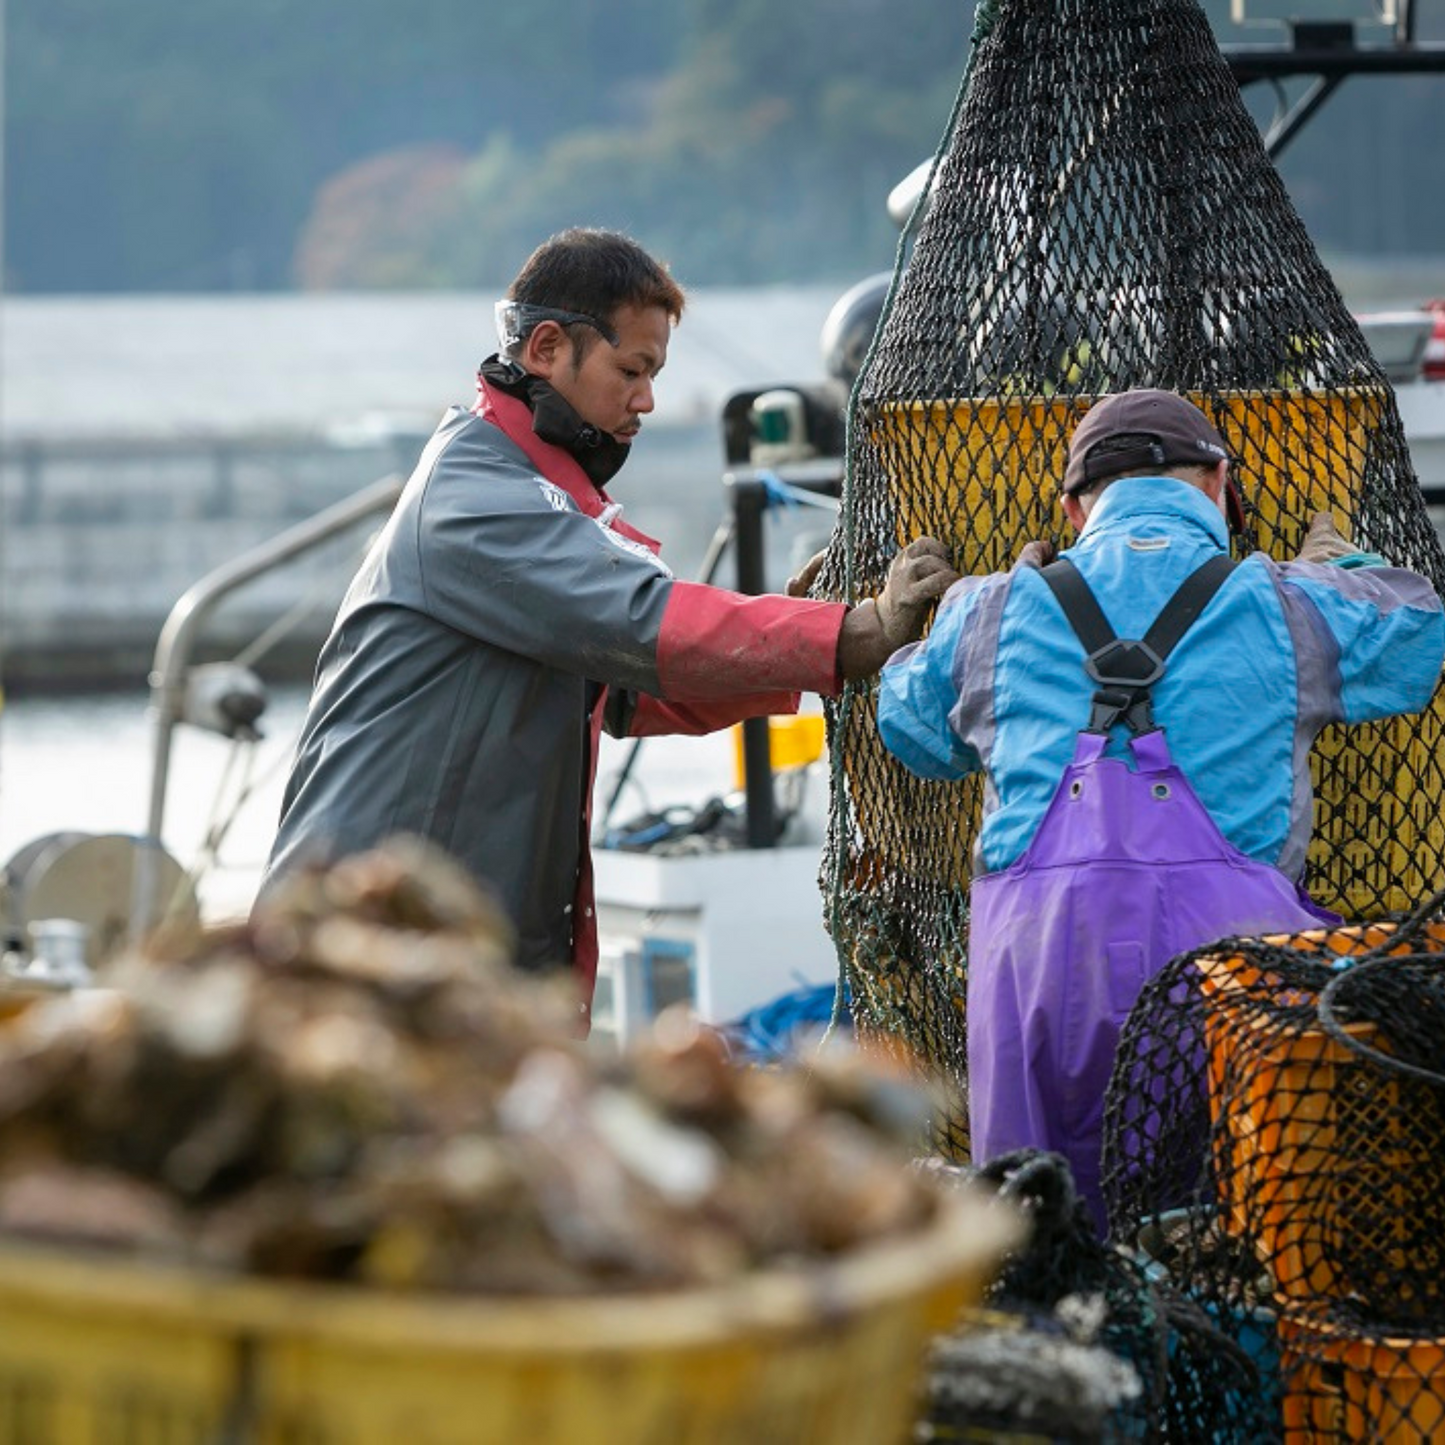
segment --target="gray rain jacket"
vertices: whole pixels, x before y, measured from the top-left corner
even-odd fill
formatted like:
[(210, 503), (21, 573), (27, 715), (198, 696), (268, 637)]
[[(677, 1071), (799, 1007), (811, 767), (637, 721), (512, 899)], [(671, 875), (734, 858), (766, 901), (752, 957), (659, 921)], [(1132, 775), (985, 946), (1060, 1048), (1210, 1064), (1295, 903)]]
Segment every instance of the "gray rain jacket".
[(357, 572), (324, 645), (263, 888), (297, 865), (363, 850), (400, 831), (422, 835), (447, 850), (499, 896), (518, 929), (518, 962), (531, 968), (573, 962), (589, 994), (597, 956), (588, 833), (598, 734), (604, 722), (613, 733), (706, 732), (749, 716), (796, 711), (799, 691), (837, 692), (836, 649), (844, 606), (775, 596), (754, 598), (673, 579), (650, 539), (615, 519), (617, 509), (567, 453), (536, 438), (524, 403), (484, 385), (476, 412), (451, 409), (427, 445), (392, 515)]

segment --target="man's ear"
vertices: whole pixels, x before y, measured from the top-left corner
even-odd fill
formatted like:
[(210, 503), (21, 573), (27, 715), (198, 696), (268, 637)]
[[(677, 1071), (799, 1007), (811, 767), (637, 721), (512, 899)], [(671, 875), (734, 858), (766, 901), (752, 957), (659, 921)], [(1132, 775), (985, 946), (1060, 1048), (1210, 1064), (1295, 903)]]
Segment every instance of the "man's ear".
[(1208, 470), (1204, 479), (1203, 488), (1212, 501), (1218, 504), (1223, 495), (1230, 464), (1226, 461), (1221, 461)]
[(531, 374), (547, 380), (570, 353), (571, 342), (564, 328), (555, 321), (545, 320), (538, 323), (526, 338), (520, 359), (524, 369)]
[(1076, 533), (1082, 532), (1087, 516), (1087, 511), (1078, 498), (1067, 494), (1062, 494), (1061, 499), (1062, 508), (1068, 521)]

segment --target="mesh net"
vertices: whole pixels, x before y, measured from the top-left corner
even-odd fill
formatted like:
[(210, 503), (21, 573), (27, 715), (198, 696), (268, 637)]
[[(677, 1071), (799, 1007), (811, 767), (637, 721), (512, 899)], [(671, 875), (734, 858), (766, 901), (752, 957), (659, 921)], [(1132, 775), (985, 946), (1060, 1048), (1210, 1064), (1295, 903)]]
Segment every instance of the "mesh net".
[(991, 1188), (1020, 1208), (1031, 1225), (1027, 1243), (1011, 1255), (987, 1291), (985, 1312), (966, 1312), (956, 1331), (938, 1340), (930, 1360), (920, 1440), (1179, 1441), (1261, 1442), (1277, 1436), (1278, 1399), (1262, 1388), (1251, 1337), (1222, 1326), (1211, 1310), (1147, 1252), (1100, 1241), (1062, 1155), (1023, 1149), (998, 1156), (979, 1168), (953, 1167), (975, 1187)]
[(1146, 987), (1124, 1030), (1106, 1105), (1105, 1187), (1113, 1236), (1191, 1300), (1254, 1361), (1266, 1412), (1259, 1438), (1409, 1441), (1445, 1438), (1445, 973), (1443, 893), (1405, 925), (1369, 925), (1268, 940), (1228, 939), (1174, 960)]
[[(1445, 585), (1445, 558), (1416, 486), (1393, 393), (1291, 205), (1200, 7), (1191, 0), (986, 0), (978, 7), (970, 66), (900, 256), (879, 329), (849, 401), (844, 507), (816, 593), (850, 602), (878, 593), (898, 545), (924, 533), (944, 539), (964, 574), (1005, 569), (1026, 540), (1059, 532), (1057, 484), (1071, 427), (1098, 395), (1143, 385), (1181, 390), (1213, 418), (1235, 457), (1249, 525), (1236, 550), (1294, 556), (1313, 513), (1326, 510), (1359, 545)], [(978, 779), (947, 785), (912, 777), (879, 744), (872, 685), (853, 685), (828, 709), (834, 780), (823, 880), (828, 917), (862, 1036), (925, 1059), (964, 1089), (967, 890), (982, 793)], [(1318, 821), (1306, 882), (1317, 899), (1352, 920), (1379, 918), (1425, 895), (1442, 872), (1442, 696), (1422, 715), (1323, 734), (1312, 754)], [(961, 1104), (940, 1121), (937, 1145), (948, 1158), (967, 1158), (967, 1115)]]

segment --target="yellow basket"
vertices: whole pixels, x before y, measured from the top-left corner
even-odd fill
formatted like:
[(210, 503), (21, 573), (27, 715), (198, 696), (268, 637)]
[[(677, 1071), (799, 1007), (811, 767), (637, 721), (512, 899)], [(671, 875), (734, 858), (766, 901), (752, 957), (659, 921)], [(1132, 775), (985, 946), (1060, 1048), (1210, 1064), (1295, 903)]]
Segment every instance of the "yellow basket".
[[(1199, 959), (1205, 998), (1217, 1001), (1204, 1015), (1211, 1111), (1216, 1127), (1216, 1160), (1226, 1218), (1233, 1229), (1253, 1239), (1283, 1298), (1300, 1302), (1353, 1295), (1384, 1305), (1439, 1308), (1445, 1281), (1427, 1283), (1445, 1267), (1445, 1118), (1432, 1136), (1427, 1121), (1440, 1115), (1437, 1091), (1363, 1063), (1356, 1052), (1317, 1028), (1284, 1032), (1247, 1007), (1273, 980), (1237, 953)], [(1386, 942), (1394, 928), (1383, 925), (1315, 931), (1264, 941), (1343, 955), (1359, 954)], [(1374, 1024), (1346, 1024), (1346, 1032), (1368, 1047), (1385, 1047)], [(1432, 924), (1410, 948), (1445, 950), (1445, 926)], [(1410, 1256), (1408, 1240), (1438, 1240), (1434, 1261)], [(1402, 1274), (1424, 1283), (1425, 1300), (1399, 1298)]]
[(39, 1003), (54, 998), (60, 990), (15, 979), (0, 979), (0, 1024)]
[[(899, 544), (926, 533), (953, 544), (956, 564), (965, 574), (1001, 570), (1011, 565), (1025, 540), (1066, 530), (1058, 500), (1070, 434), (1098, 397), (1020, 396), (1003, 400), (975, 399), (881, 402), (867, 432), (895, 486)], [(1379, 425), (1385, 400), (1383, 392), (1360, 388), (1329, 393), (1242, 391), (1190, 398), (1214, 419), (1238, 455), (1241, 484), (1255, 504), (1258, 546), (1278, 558), (1296, 554), (1314, 511), (1329, 511), (1342, 528), (1352, 524), (1370, 435)]]
[[(865, 422), (867, 437), (892, 481), (899, 544), (928, 533), (949, 543), (960, 572), (974, 574), (1006, 569), (1025, 540), (1067, 532), (1057, 502), (1069, 435), (1096, 398), (1021, 396), (1002, 400), (899, 401), (880, 404)], [(1320, 823), (1311, 854), (1313, 892), (1320, 903), (1353, 919), (1402, 910), (1431, 890), (1445, 856), (1445, 820), (1437, 801), (1445, 794), (1445, 688), (1420, 716), (1325, 731), (1313, 750)], [(1242, 391), (1192, 399), (1211, 415), (1240, 459), (1240, 483), (1254, 504), (1258, 547), (1278, 559), (1295, 556), (1314, 512), (1327, 511), (1348, 531), (1356, 513), (1370, 437), (1380, 425), (1387, 398), (1381, 390), (1358, 388), (1322, 394), (1299, 391)], [(893, 868), (961, 888), (968, 884), (978, 807), (972, 783), (958, 789), (949, 853), (940, 859), (938, 807), (915, 806), (875, 739), (860, 731), (844, 751), (865, 852), (875, 849)]]
[(5, 1445), (92, 1445), (109, 1440), (181, 1445), (501, 1445), (759, 1445), (880, 1445), (908, 1440), (916, 1409), (915, 1393), (929, 1340), (979, 1297), (999, 1258), (1021, 1234), (1017, 1218), (971, 1196), (948, 1197), (936, 1221), (913, 1238), (876, 1245), (821, 1267), (760, 1272), (726, 1287), (666, 1295), (555, 1300), (424, 1298), (226, 1278), (12, 1246), (0, 1248), (0, 1441)]

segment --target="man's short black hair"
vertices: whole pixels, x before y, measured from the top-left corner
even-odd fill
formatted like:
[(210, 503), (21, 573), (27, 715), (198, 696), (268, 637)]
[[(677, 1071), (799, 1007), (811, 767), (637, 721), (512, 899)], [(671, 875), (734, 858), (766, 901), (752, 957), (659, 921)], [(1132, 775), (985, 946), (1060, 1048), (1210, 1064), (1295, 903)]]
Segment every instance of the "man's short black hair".
[[(632, 239), (618, 232), (592, 228), (571, 228), (549, 238), (532, 253), (510, 286), (507, 295), (515, 302), (579, 313), (611, 324), (620, 306), (662, 307), (675, 323), (681, 316), (685, 303), (685, 293), (664, 267)], [(580, 357), (598, 338), (598, 332), (583, 322), (566, 327)]]

